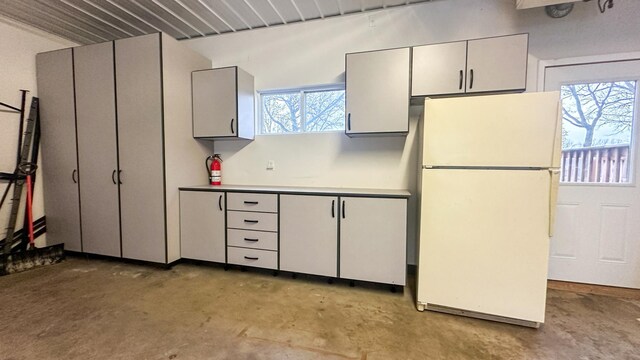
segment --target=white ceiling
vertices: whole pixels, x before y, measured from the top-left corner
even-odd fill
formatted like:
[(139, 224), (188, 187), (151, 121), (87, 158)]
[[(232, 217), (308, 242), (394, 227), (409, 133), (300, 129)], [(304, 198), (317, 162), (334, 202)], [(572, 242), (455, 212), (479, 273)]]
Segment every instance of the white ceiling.
[(423, 2), (431, 0), (0, 0), (0, 14), (17, 21), (81, 44), (89, 44), (162, 31), (178, 39), (186, 39), (318, 19)]

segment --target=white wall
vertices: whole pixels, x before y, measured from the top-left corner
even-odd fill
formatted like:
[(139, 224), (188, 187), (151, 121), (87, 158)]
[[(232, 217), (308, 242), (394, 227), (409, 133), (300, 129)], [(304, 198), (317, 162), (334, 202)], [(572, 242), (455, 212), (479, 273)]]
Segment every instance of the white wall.
[[(74, 43), (18, 25), (10, 20), (0, 17), (0, 101), (16, 107), (20, 105), (20, 89), (30, 90), (26, 105), (28, 110), (32, 96), (37, 96), (35, 59), (35, 55), (40, 52), (48, 51), (76, 45)], [(18, 143), (19, 115), (4, 112), (0, 112), (0, 172), (12, 173), (16, 165), (16, 154)], [(37, 179), (34, 194), (34, 220), (42, 216), (44, 212), (42, 193), (42, 184), (44, 180), (39, 170), (36, 175)], [(0, 239), (5, 236), (11, 202), (8, 198), (0, 211)], [(17, 229), (22, 228), (23, 209), (21, 209)], [(7, 183), (3, 181), (0, 185), (0, 196), (5, 190)], [(45, 236), (41, 236), (37, 242), (38, 246), (44, 245)], [(26, 191), (22, 198), (23, 207), (26, 196)], [(13, 187), (7, 197), (11, 198)]]
[[(237, 65), (254, 75), (256, 90), (263, 90), (342, 82), (344, 78), (344, 53), (416, 45), (508, 34), (528, 32), (530, 36), (528, 90), (535, 90), (538, 60), (640, 50), (640, 21), (640, 1), (620, 1), (603, 15), (599, 13), (595, 2), (576, 4), (574, 12), (564, 19), (548, 19), (542, 8), (516, 11), (513, 0), (443, 0), (368, 13), (228, 34), (186, 41), (188, 46), (213, 59), (214, 67)], [(215, 150), (223, 156), (223, 181), (230, 184), (258, 184), (408, 189), (413, 193), (417, 193), (418, 143), (416, 131), (420, 108), (413, 108), (409, 135), (405, 138), (363, 138), (351, 139), (340, 133), (281, 136), (257, 136), (254, 142), (215, 141)], [(415, 222), (416, 198), (410, 200), (409, 263), (415, 263)], [(275, 160), (275, 171), (266, 170), (267, 160)]]

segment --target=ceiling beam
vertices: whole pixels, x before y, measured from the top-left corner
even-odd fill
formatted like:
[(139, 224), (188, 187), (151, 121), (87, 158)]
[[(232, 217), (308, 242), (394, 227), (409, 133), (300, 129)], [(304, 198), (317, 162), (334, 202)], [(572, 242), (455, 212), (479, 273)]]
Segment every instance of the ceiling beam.
[(130, 33), (130, 32), (115, 25), (103, 18), (96, 16), (89, 12), (83, 9), (76, 5), (71, 3), (67, 0), (61, 0), (61, 2), (69, 6), (74, 8), (79, 11), (96, 20), (97, 21), (101, 22), (121, 32), (130, 36), (135, 36), (135, 34)]
[(224, 20), (222, 16), (221, 16), (202, 0), (198, 0), (199, 3), (203, 5), (206, 9), (221, 21), (230, 29), (234, 32), (236, 32), (236, 29), (230, 25), (227, 21)]
[(291, 4), (292, 4), (303, 22), (306, 21), (306, 20), (302, 13), (298, 7), (295, 1), (296, 0), (290, 0)]
[(242, 16), (225, 0), (221, 0), (222, 3), (239, 19), (243, 22), (248, 29), (252, 29), (253, 28), (243, 16)]
[(132, 24), (131, 23), (112, 12), (88, 0), (81, 0), (85, 3), (119, 20), (137, 30), (142, 34), (146, 34), (147, 32)]
[(199, 30), (196, 26), (193, 25), (183, 18), (167, 7), (156, 0), (151, 0), (153, 3), (160, 7), (168, 13), (170, 14), (183, 23), (202, 36), (205, 36), (205, 34)]
[(265, 20), (255, 9), (247, 0), (242, 0), (253, 12), (265, 25), (267, 27), (271, 26), (265, 21)]
[(273, 4), (271, 0), (267, 0), (267, 1), (276, 14), (278, 15), (281, 20), (283, 24), (287, 24), (287, 22), (282, 15), (278, 10), (276, 6)]

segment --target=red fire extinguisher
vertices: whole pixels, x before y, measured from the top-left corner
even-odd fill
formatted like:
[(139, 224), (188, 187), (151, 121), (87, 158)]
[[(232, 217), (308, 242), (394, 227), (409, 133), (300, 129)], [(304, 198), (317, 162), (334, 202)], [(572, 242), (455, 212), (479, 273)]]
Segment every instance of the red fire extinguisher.
[(209, 174), (209, 181), (211, 185), (221, 185), (221, 166), (222, 160), (219, 154), (215, 154), (206, 158), (206, 162), (205, 160), (207, 171)]

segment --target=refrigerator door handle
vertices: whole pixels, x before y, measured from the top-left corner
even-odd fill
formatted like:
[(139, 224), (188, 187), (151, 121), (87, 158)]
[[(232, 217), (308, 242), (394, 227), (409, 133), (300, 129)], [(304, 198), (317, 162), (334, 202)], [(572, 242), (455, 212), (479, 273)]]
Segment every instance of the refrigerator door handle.
[(555, 224), (555, 217), (557, 200), (558, 196), (558, 192), (560, 177), (560, 169), (549, 169), (550, 175), (550, 180), (549, 203), (549, 236), (552, 237), (554, 232)]

